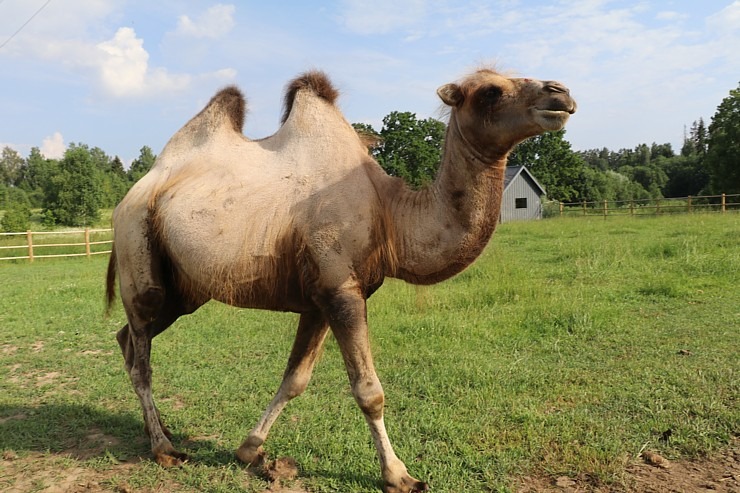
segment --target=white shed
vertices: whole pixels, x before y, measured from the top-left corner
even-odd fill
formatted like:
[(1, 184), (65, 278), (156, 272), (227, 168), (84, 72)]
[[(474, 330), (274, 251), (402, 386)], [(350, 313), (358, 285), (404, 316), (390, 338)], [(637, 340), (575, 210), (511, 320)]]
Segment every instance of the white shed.
[(542, 199), (546, 194), (545, 190), (528, 170), (525, 166), (508, 166), (505, 172), (505, 180), (500, 219), (501, 223), (518, 220), (542, 219)]

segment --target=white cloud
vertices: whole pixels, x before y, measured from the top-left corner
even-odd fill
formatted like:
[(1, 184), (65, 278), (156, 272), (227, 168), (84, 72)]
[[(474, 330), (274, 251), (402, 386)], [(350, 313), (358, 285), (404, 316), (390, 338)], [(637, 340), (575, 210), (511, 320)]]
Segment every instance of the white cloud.
[(63, 135), (59, 132), (55, 132), (52, 136), (44, 137), (40, 150), (41, 154), (43, 155), (48, 159), (59, 159), (63, 157), (66, 148), (64, 142)]
[(405, 1), (391, 0), (377, 0), (371, 3), (364, 0), (345, 0), (341, 2), (339, 21), (347, 29), (358, 34), (365, 35), (386, 33), (401, 28), (413, 26), (423, 18), (427, 12), (425, 0), (409, 0)]
[(97, 63), (101, 83), (104, 91), (116, 97), (138, 96), (165, 91), (181, 90), (189, 84), (191, 78), (187, 75), (177, 75), (169, 74), (165, 68), (151, 68), (148, 63), (149, 55), (143, 46), (143, 40), (137, 37), (135, 32), (132, 28), (124, 27), (118, 30), (112, 39), (98, 44), (97, 48), (101, 54)]
[(218, 38), (228, 33), (234, 27), (234, 21), (233, 17), (235, 10), (235, 5), (216, 4), (208, 9), (196, 19), (192, 19), (186, 15), (180, 15), (176, 33), (197, 38)]
[(671, 21), (684, 20), (688, 18), (688, 15), (673, 11), (663, 11), (657, 13), (656, 18), (658, 20), (667, 21)]
[(731, 4), (726, 7), (719, 12), (711, 16), (707, 20), (707, 24), (712, 28), (728, 32), (733, 32), (737, 34), (740, 30), (740, 0), (736, 0)]

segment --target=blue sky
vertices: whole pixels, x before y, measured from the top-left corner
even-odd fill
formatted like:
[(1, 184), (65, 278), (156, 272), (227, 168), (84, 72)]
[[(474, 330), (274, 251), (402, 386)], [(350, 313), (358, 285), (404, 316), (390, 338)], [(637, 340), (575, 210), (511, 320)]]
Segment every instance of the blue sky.
[[(244, 134), (253, 139), (273, 134), (278, 125), (284, 84), (298, 73), (314, 67), (326, 71), (341, 90), (340, 104), (349, 122), (365, 122), (380, 130), (383, 117), (394, 110), (415, 112), (419, 118), (440, 117), (436, 88), (483, 64), (494, 63), (500, 69), (528, 77), (559, 80), (569, 86), (580, 107), (568, 124), (566, 137), (576, 150), (606, 147), (610, 149), (631, 148), (641, 143), (670, 142), (679, 151), (685, 127), (702, 116), (708, 123), (720, 102), (740, 81), (740, 1), (645, 1), (565, 0), (551, 2), (515, 0), (377, 0), (212, 2), (208, 1), (0, 0), (0, 105), (0, 147), (9, 145), (25, 156), (36, 145), (48, 157), (59, 157), (71, 141), (97, 146), (129, 163), (146, 144), (158, 154), (170, 136), (203, 106), (217, 89), (237, 83), (247, 95), (249, 108)], [(7, 40), (43, 6), (42, 10), (12, 39)]]

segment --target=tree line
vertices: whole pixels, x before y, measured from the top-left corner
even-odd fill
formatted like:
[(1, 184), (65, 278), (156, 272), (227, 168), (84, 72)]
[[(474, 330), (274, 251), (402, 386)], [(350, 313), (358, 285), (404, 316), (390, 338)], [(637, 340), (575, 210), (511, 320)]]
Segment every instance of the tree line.
[(127, 171), (119, 157), (111, 157), (98, 147), (91, 148), (84, 143), (72, 143), (66, 150), (61, 159), (46, 159), (37, 147), (32, 148), (28, 157), (24, 158), (12, 148), (5, 146), (0, 157), (0, 209), (5, 210), (0, 225), (4, 231), (25, 231), (29, 226), (32, 209), (41, 209), (41, 223), (49, 228), (59, 225), (70, 226), (90, 226), (100, 220), (100, 209), (114, 207), (124, 196), (133, 184), (147, 172), (154, 163), (156, 157), (148, 146), (142, 147), (139, 154)]
[[(610, 150), (605, 148), (575, 152), (565, 137), (565, 130), (543, 134), (519, 144), (509, 156), (509, 165), (525, 165), (545, 188), (549, 199), (564, 202), (614, 201), (740, 193), (740, 84), (721, 102), (708, 127), (700, 117), (686, 132), (681, 150), (677, 154), (670, 144), (641, 144), (632, 149)], [(0, 225), (4, 231), (24, 231), (29, 228), (31, 209), (40, 209), (43, 226), (88, 226), (99, 220), (101, 208), (112, 208), (120, 201), (132, 185), (152, 167), (156, 157), (148, 146), (142, 147), (138, 156), (127, 170), (117, 156), (110, 157), (100, 148), (79, 143), (69, 145), (61, 159), (46, 159), (36, 147), (24, 158), (12, 148), (5, 146), (0, 157), (0, 209), (5, 210)], [(374, 142), (369, 151), (390, 175), (401, 177), (413, 188), (423, 187), (434, 180), (440, 161), (446, 128), (445, 123), (432, 118), (418, 119), (414, 113), (394, 111), (385, 117), (380, 131), (367, 124), (353, 124), (356, 130)]]

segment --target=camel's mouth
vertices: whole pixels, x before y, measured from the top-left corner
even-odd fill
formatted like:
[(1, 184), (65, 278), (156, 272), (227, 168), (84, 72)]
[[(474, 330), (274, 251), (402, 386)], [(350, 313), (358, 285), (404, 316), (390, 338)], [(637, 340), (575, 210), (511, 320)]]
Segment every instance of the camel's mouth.
[(565, 124), (574, 110), (554, 109), (543, 109), (535, 108), (535, 118), (542, 127), (547, 130), (560, 130)]

